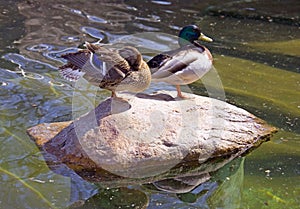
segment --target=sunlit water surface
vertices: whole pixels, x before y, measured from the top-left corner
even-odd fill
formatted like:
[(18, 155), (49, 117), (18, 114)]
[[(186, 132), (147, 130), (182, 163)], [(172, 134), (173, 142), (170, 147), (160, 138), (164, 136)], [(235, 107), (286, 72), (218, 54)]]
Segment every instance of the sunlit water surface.
[[(272, 6), (265, 4), (251, 4), (241, 1), (239, 5), (228, 1), (212, 1), (189, 1), (185, 3), (177, 1), (99, 1), (33, 1), (1, 1), (0, 29), (0, 96), (1, 100), (0, 111), (1, 120), (0, 135), (0, 191), (0, 208), (65, 208), (69, 206), (83, 208), (266, 208), (299, 208), (300, 202), (300, 150), (299, 146), (300, 136), (299, 118), (300, 114), (300, 50), (299, 15), (299, 1), (289, 1), (284, 7), (288, 12), (281, 11), (280, 4)], [(109, 96), (109, 91), (90, 88), (90, 91), (82, 93), (82, 101), (74, 105), (74, 90), (79, 91), (75, 84), (61, 78), (56, 68), (64, 63), (59, 55), (74, 51), (86, 41), (93, 42), (100, 40), (104, 43), (130, 43), (142, 50), (145, 60), (157, 53), (176, 47), (176, 35), (181, 27), (194, 22), (201, 26), (206, 34), (214, 38), (214, 42), (206, 45), (211, 51), (215, 59), (215, 66), (217, 74), (221, 79), (227, 102), (234, 104), (245, 109), (278, 128), (279, 132), (270, 140), (245, 157), (237, 159), (214, 174), (209, 181), (184, 194), (175, 194), (161, 191), (153, 185), (131, 185), (127, 187), (106, 188), (87, 182), (76, 176), (72, 177), (73, 184), (70, 177), (57, 174), (49, 170), (40, 151), (26, 134), (26, 129), (40, 123), (69, 120), (80, 115)], [(213, 74), (209, 74), (201, 80), (189, 86), (190, 90), (199, 95), (210, 95), (203, 82), (209, 82)], [(152, 86), (149, 92), (158, 90), (161, 86)], [(90, 199), (84, 204), (85, 199)]]

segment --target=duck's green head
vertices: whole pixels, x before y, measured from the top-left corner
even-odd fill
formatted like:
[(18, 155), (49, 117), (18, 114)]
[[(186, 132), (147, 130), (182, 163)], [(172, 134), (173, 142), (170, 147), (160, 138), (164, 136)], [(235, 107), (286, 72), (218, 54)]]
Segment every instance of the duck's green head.
[(210, 38), (206, 36), (201, 32), (200, 28), (195, 25), (189, 25), (184, 27), (183, 27), (179, 33), (179, 38), (178, 42), (180, 46), (184, 46), (189, 44), (192, 43), (197, 40), (201, 40), (209, 42), (210, 42), (214, 41)]

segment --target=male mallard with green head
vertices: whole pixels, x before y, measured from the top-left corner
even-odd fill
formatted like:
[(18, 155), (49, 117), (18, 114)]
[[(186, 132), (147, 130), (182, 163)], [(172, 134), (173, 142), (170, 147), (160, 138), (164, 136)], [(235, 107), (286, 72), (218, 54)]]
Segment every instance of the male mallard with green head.
[(109, 49), (102, 46), (89, 43), (86, 43), (86, 49), (79, 50), (78, 52), (62, 55), (62, 58), (66, 59), (68, 63), (60, 67), (59, 70), (63, 77), (68, 80), (75, 81), (82, 77), (84, 78), (92, 84), (101, 88), (109, 90), (112, 92), (112, 97), (116, 97), (116, 91), (140, 92), (146, 89), (150, 85), (151, 79), (151, 73), (147, 64), (143, 59), (141, 54), (136, 48), (128, 46), (118, 50), (114, 49)]
[(198, 27), (194, 25), (188, 25), (181, 29), (179, 33), (179, 37), (178, 41), (180, 48), (172, 51), (164, 52), (154, 57), (150, 60), (148, 62), (152, 75), (152, 81), (157, 82), (165, 82), (176, 86), (177, 92), (177, 97), (184, 98), (181, 92), (180, 85), (184, 85), (192, 83), (198, 80), (204, 75), (211, 69), (212, 65), (213, 58), (209, 50), (205, 47), (196, 42), (196, 40), (201, 40), (209, 42), (212, 42), (212, 39), (204, 35)]

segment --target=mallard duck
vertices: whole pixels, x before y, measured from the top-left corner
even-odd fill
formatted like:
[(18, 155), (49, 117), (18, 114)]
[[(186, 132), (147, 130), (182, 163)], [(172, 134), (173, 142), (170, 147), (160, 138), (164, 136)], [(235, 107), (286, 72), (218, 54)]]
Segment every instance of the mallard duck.
[(205, 47), (196, 42), (196, 40), (201, 40), (211, 42), (212, 39), (204, 35), (199, 28), (195, 25), (190, 25), (183, 27), (179, 33), (179, 37), (178, 41), (180, 48), (171, 51), (165, 52), (154, 57), (146, 63), (150, 66), (152, 77), (152, 81), (157, 82), (165, 82), (176, 86), (177, 92), (177, 96), (180, 98), (185, 98), (181, 92), (180, 85), (185, 85), (194, 82), (199, 79), (210, 70), (212, 66), (213, 58), (209, 50)]
[(115, 92), (118, 91), (140, 92), (146, 89), (151, 84), (151, 75), (150, 70), (147, 64), (143, 59), (139, 51), (135, 47), (128, 46), (118, 50), (106, 48), (97, 44), (86, 43), (86, 49), (82, 49), (77, 52), (62, 55), (62, 58), (66, 59), (68, 63), (58, 68), (61, 74), (67, 80), (75, 81), (82, 77), (84, 78), (92, 84), (101, 88), (109, 90), (112, 92), (112, 97), (117, 97)]

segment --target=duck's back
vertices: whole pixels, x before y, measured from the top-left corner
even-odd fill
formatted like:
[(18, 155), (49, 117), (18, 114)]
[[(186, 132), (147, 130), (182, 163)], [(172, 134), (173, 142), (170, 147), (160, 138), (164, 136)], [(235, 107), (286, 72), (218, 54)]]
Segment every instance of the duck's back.
[(92, 84), (100, 87), (105, 88), (112, 85), (116, 85), (130, 73), (130, 68), (125, 60), (117, 54), (107, 49), (103, 49), (102, 53), (99, 57), (102, 59), (100, 60), (97, 55), (89, 50), (81, 50), (77, 52), (68, 54), (61, 56), (69, 62), (60, 68), (60, 72), (66, 79), (74, 81), (78, 80), (81, 76)]

